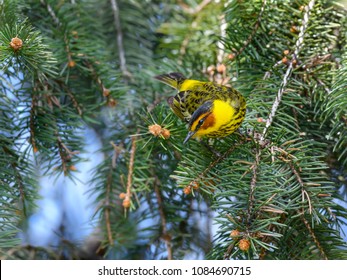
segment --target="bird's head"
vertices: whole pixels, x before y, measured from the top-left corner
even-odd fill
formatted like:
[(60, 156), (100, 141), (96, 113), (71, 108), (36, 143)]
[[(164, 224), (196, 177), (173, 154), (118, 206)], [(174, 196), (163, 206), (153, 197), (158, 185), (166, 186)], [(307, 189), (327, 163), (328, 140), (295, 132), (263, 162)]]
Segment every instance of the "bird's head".
[(188, 142), (190, 138), (203, 136), (209, 133), (213, 130), (214, 127), (216, 122), (214, 113), (213, 111), (214, 105), (213, 101), (207, 101), (202, 105), (193, 113), (191, 118), (189, 122), (189, 131), (183, 143), (184, 143)]

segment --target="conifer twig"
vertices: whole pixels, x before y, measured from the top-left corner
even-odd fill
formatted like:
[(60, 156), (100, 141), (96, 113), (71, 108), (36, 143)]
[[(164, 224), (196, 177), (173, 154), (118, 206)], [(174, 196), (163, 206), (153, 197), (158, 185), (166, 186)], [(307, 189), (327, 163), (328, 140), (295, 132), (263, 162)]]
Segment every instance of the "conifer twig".
[(123, 44), (123, 35), (121, 27), (120, 19), (119, 10), (118, 4), (116, 0), (110, 0), (114, 18), (114, 23), (117, 34), (117, 42), (120, 65), (120, 68), (124, 77), (126, 78), (131, 77), (131, 75), (127, 68), (125, 53), (124, 47)]
[(58, 134), (58, 132), (56, 132), (58, 148), (59, 154), (62, 162), (62, 166), (65, 176), (67, 173), (67, 162), (69, 162), (71, 160), (72, 156), (77, 154), (80, 152), (78, 151), (72, 151), (67, 147)]
[(251, 42), (254, 36), (260, 25), (263, 13), (264, 12), (267, 0), (263, 0), (263, 3), (257, 19), (256, 24), (255, 24), (251, 33), (248, 37), (246, 41), (245, 41), (243, 46), (235, 53), (233, 59), (234, 59), (242, 53), (247, 47)]
[(257, 150), (255, 156), (255, 161), (252, 167), (252, 176), (250, 184), (249, 203), (247, 211), (247, 217), (248, 225), (251, 221), (251, 213), (253, 208), (254, 202), (254, 194), (256, 186), (258, 169), (259, 164), (260, 160), (260, 149), (257, 148)]
[(91, 62), (87, 60), (85, 60), (84, 63), (89, 69), (93, 78), (101, 90), (102, 96), (107, 98), (107, 102), (109, 102), (113, 99), (112, 98), (110, 94), (110, 90), (106, 87), (104, 83), (101, 79), (97, 71)]
[(128, 171), (127, 183), (126, 190), (126, 197), (130, 199), (131, 195), (132, 179), (133, 172), (134, 168), (134, 163), (136, 147), (136, 135), (133, 135), (131, 138), (132, 144), (130, 153), (130, 157)]
[(173, 258), (172, 251), (171, 236), (168, 232), (167, 225), (167, 223), (163, 207), (163, 203), (161, 194), (157, 183), (158, 179), (156, 178), (154, 186), (154, 188), (158, 204), (158, 209), (161, 221), (162, 229), (162, 237), (164, 240), (166, 245), (168, 256), (168, 260), (172, 260)]
[(75, 108), (78, 114), (78, 115), (82, 116), (83, 113), (82, 108), (78, 102), (76, 98), (72, 92), (71, 92), (70, 88), (66, 87), (65, 86), (66, 91), (72, 102), (73, 107)]
[(314, 242), (319, 250), (322, 257), (326, 260), (328, 260), (328, 258), (326, 254), (324, 249), (320, 243), (313, 230), (311, 226), (304, 216), (304, 213), (301, 212), (301, 218), (303, 221), (311, 236)]
[(110, 169), (108, 174), (106, 186), (106, 195), (105, 202), (106, 206), (105, 213), (105, 217), (106, 229), (107, 233), (108, 241), (111, 247), (113, 244), (113, 240), (111, 227), (110, 216), (110, 210), (111, 212), (110, 205), (110, 195), (111, 191), (112, 173), (112, 169)]
[(31, 103), (30, 114), (29, 129), (30, 127), (30, 142), (33, 148), (34, 153), (38, 151), (38, 149), (36, 145), (35, 133), (35, 129), (34, 118), (36, 109), (37, 101), (37, 95), (33, 95)]
[(112, 181), (112, 177), (113, 171), (116, 167), (117, 160), (121, 152), (121, 148), (120, 147), (116, 145), (111, 141), (110, 143), (114, 149), (114, 151), (111, 163), (111, 167), (108, 174), (106, 188), (106, 194), (105, 203), (106, 207), (105, 212), (105, 218), (108, 240), (111, 247), (113, 244), (113, 240), (111, 226), (110, 215), (111, 211), (110, 206), (110, 198)]
[(61, 23), (59, 19), (56, 15), (54, 11), (50, 5), (43, 0), (40, 0), (41, 4), (45, 6), (46, 6), (48, 12), (52, 18), (54, 22), (57, 26), (61, 26)]
[(311, 201), (309, 195), (305, 189), (304, 188), (304, 183), (299, 173), (296, 169), (292, 162), (289, 163), (291, 169), (293, 173), (296, 177), (301, 187), (302, 193), (302, 199), (304, 202), (306, 196), (308, 202), (309, 208), (309, 214), (312, 214), (312, 208)]
[(298, 38), (295, 44), (295, 47), (293, 55), (283, 79), (278, 91), (270, 113), (268, 118), (267, 118), (265, 126), (261, 136), (261, 140), (264, 140), (267, 132), (272, 123), (282, 99), (283, 94), (290, 78), (293, 70), (293, 62), (298, 60), (299, 53), (303, 44), (304, 38), (305, 33), (308, 26), (310, 12), (314, 5), (315, 1), (311, 0), (307, 6), (305, 6), (305, 12), (304, 17), (302, 21), (302, 25), (300, 26), (300, 30)]
[[(25, 203), (25, 193), (24, 189), (23, 178), (18, 167), (17, 161), (11, 160), (10, 159), (11, 164), (10, 162), (11, 167), (14, 171), (15, 176), (19, 190), (20, 198), (23, 208), (24, 213), (26, 216)], [(2, 146), (2, 148), (4, 152), (9, 158), (13, 158), (14, 155), (15, 157), (15, 154), (5, 146)]]
[(188, 186), (193, 186), (198, 184), (198, 180), (199, 181), (203, 178), (204, 178), (207, 173), (220, 162), (223, 160), (232, 152), (238, 147), (242, 145), (245, 141), (246, 140), (243, 140), (236, 145), (231, 146), (224, 154), (218, 157), (215, 161), (211, 162), (209, 166), (204, 170), (194, 179), (190, 182)]

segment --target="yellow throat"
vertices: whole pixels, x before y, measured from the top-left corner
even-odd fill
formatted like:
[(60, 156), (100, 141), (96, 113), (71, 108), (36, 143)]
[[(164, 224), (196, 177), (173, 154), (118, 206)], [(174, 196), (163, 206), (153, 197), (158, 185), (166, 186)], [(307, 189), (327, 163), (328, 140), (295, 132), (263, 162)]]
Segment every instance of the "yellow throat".
[[(235, 109), (227, 102), (218, 99), (213, 101), (213, 103), (211, 115), (208, 116), (205, 122), (207, 122), (207, 123), (206, 127), (203, 126), (198, 129), (195, 134), (194, 137), (200, 137), (209, 134), (213, 132), (219, 131), (222, 126), (229, 124), (232, 120), (232, 118), (235, 113)], [(195, 131), (196, 128), (198, 124), (198, 120), (197, 119), (192, 125), (190, 129), (191, 131)], [(211, 120), (208, 122), (209, 118)]]

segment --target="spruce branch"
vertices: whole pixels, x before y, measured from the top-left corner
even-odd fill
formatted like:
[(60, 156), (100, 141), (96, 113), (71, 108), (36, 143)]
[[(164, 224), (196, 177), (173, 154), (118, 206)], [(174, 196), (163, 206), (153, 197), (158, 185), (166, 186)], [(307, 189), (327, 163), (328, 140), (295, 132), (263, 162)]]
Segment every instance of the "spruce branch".
[(54, 11), (50, 5), (51, 4), (49, 4), (45, 1), (44, 0), (40, 0), (41, 4), (46, 7), (49, 14), (52, 18), (54, 22), (57, 26), (61, 26), (61, 23), (59, 19), (56, 15)]
[(70, 98), (72, 102), (73, 107), (75, 108), (79, 116), (82, 116), (83, 112), (81, 105), (79, 104), (75, 96), (72, 92), (69, 87), (64, 87), (66, 90), (66, 92)]
[(302, 220), (303, 220), (304, 224), (308, 230), (314, 242), (319, 250), (320, 253), (322, 257), (326, 260), (328, 260), (328, 257), (323, 248), (317, 237), (310, 224), (306, 219), (303, 212), (297, 212), (299, 213)]
[(74, 167), (70, 165), (68, 169), (68, 164), (71, 160), (72, 156), (79, 154), (79, 151), (71, 151), (65, 144), (62, 140), (57, 131), (56, 132), (56, 138), (58, 149), (62, 164), (64, 175), (67, 175), (69, 169), (72, 170), (73, 170)]
[[(311, 200), (309, 195), (305, 189), (305, 185), (299, 173), (292, 162), (290, 160), (289, 164), (292, 171), (295, 176), (301, 187), (302, 195), (302, 199), (303, 203), (305, 201), (305, 197), (307, 198), (309, 209), (309, 214), (312, 214), (312, 207)], [(302, 212), (304, 212), (304, 209), (302, 209)]]
[(112, 146), (114, 150), (113, 152), (112, 161), (112, 168), (115, 169), (116, 167), (117, 160), (123, 149), (123, 145), (122, 144), (118, 145), (116, 145), (112, 140), (110, 143)]
[(128, 172), (126, 189), (126, 193), (125, 197), (123, 201), (123, 206), (126, 208), (130, 207), (130, 199), (132, 195), (132, 190), (131, 192), (132, 184), (132, 180), (134, 169), (134, 164), (136, 148), (136, 142), (137, 136), (135, 135), (134, 134), (131, 138), (131, 144), (132, 142), (130, 153), (130, 158), (128, 168)]
[(25, 200), (25, 193), (24, 189), (25, 187), (23, 183), (23, 178), (18, 168), (17, 162), (13, 160), (13, 157), (16, 156), (16, 155), (12, 153), (13, 152), (6, 147), (7, 146), (2, 146), (2, 149), (6, 155), (7, 155), (11, 162), (10, 161), (10, 165), (12, 169), (15, 176), (16, 181), (19, 188), (20, 199), (22, 203), (23, 207), (24, 214), (26, 215)]
[(259, 168), (261, 150), (257, 147), (257, 148), (255, 156), (255, 161), (251, 168), (252, 170), (252, 176), (250, 184), (249, 200), (248, 204), (249, 203), (247, 211), (247, 225), (250, 225), (251, 221), (253, 205), (254, 205), (254, 194), (256, 187), (257, 180), (258, 166)]
[(112, 140), (110, 143), (112, 145), (113, 149), (113, 154), (111, 162), (111, 167), (108, 172), (106, 184), (106, 194), (105, 198), (104, 203), (106, 207), (105, 210), (105, 219), (107, 235), (108, 241), (110, 246), (113, 246), (114, 243), (112, 233), (110, 215), (111, 217), (111, 191), (113, 175), (113, 170), (115, 170), (117, 166), (117, 161), (122, 149), (121, 147), (116, 145)]
[(252, 41), (254, 36), (256, 33), (260, 25), (262, 18), (267, 2), (267, 0), (263, 0), (262, 6), (260, 12), (259, 12), (257, 20), (250, 35), (248, 37), (244, 44), (237, 52), (233, 54), (233, 59), (242, 54), (243, 52)]
[(114, 242), (113, 239), (111, 227), (110, 214), (111, 211), (110, 206), (111, 202), (110, 201), (110, 197), (112, 181), (112, 169), (109, 169), (109, 170), (106, 183), (106, 188), (105, 207), (106, 205), (105, 212), (105, 218), (106, 228), (109, 245), (112, 246)]
[[(72, 54), (70, 48), (69, 42), (69, 38), (67, 36), (66, 32), (64, 32), (64, 36), (65, 50), (67, 55), (68, 65), (69, 67), (73, 67), (75, 66), (75, 62), (72, 58)], [(45, 6), (46, 7), (49, 14), (53, 20), (53, 21), (57, 27), (61, 27), (62, 25), (61, 21), (60, 20), (54, 11), (50, 4), (46, 3), (46, 1), (42, 0), (40, 0), (41, 4)]]
[(76, 64), (74, 60), (72, 58), (72, 51), (71, 53), (69, 38), (68, 38), (66, 33), (64, 33), (64, 37), (65, 49), (67, 56), (68, 66), (70, 67), (74, 67)]
[(34, 153), (38, 151), (35, 138), (35, 128), (34, 119), (36, 108), (37, 100), (37, 96), (35, 95), (33, 95), (31, 102), (30, 117), (29, 126), (30, 138), (30, 142), (33, 148)]
[(301, 50), (304, 40), (305, 33), (308, 26), (309, 20), (310, 12), (313, 8), (315, 1), (311, 0), (307, 6), (305, 6), (305, 12), (304, 17), (302, 21), (302, 25), (300, 26), (300, 30), (298, 38), (295, 44), (295, 47), (292, 58), (289, 63), (289, 65), (285, 74), (282, 81), (278, 91), (270, 113), (266, 121), (266, 124), (263, 131), (261, 136), (261, 140), (264, 140), (266, 136), (268, 130), (271, 125), (276, 114), (276, 112), (281, 102), (282, 97), (287, 85), (292, 73), (294, 65), (298, 59), (300, 50)]
[(107, 103), (107, 104), (111, 105), (116, 101), (111, 97), (110, 92), (110, 91), (105, 85), (94, 66), (93, 65), (91, 61), (85, 60), (84, 63), (90, 71), (93, 78), (98, 86), (100, 87), (101, 91), (103, 97), (106, 97)]
[(110, 0), (114, 18), (114, 23), (117, 34), (117, 40), (118, 52), (120, 64), (120, 68), (122, 72), (124, 78), (128, 79), (132, 76), (130, 72), (128, 71), (127, 66), (123, 41), (123, 35), (121, 25), (118, 5), (117, 0)]
[(237, 144), (230, 147), (224, 154), (217, 157), (216, 160), (212, 161), (206, 169), (205, 169), (195, 178), (188, 184), (188, 187), (190, 190), (196, 186), (198, 186), (200, 181), (207, 175), (209, 171), (213, 168), (219, 163), (223, 161), (225, 159), (237, 148), (242, 145), (245, 141), (245, 139), (242, 140)]
[(158, 205), (158, 209), (160, 217), (162, 228), (162, 238), (164, 239), (166, 246), (168, 256), (168, 260), (172, 260), (173, 259), (172, 248), (171, 240), (171, 236), (168, 232), (167, 225), (167, 223), (163, 206), (162, 196), (158, 186), (158, 179), (157, 177), (154, 184), (154, 188), (157, 200)]

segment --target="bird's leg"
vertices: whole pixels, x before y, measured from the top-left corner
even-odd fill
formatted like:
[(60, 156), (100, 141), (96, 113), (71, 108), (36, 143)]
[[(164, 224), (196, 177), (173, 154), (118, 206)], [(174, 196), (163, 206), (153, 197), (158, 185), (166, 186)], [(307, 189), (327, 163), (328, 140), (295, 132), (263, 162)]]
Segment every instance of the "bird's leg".
[(201, 142), (213, 155), (217, 157), (221, 157), (221, 154), (206, 142), (204, 140), (200, 140), (200, 144)]

